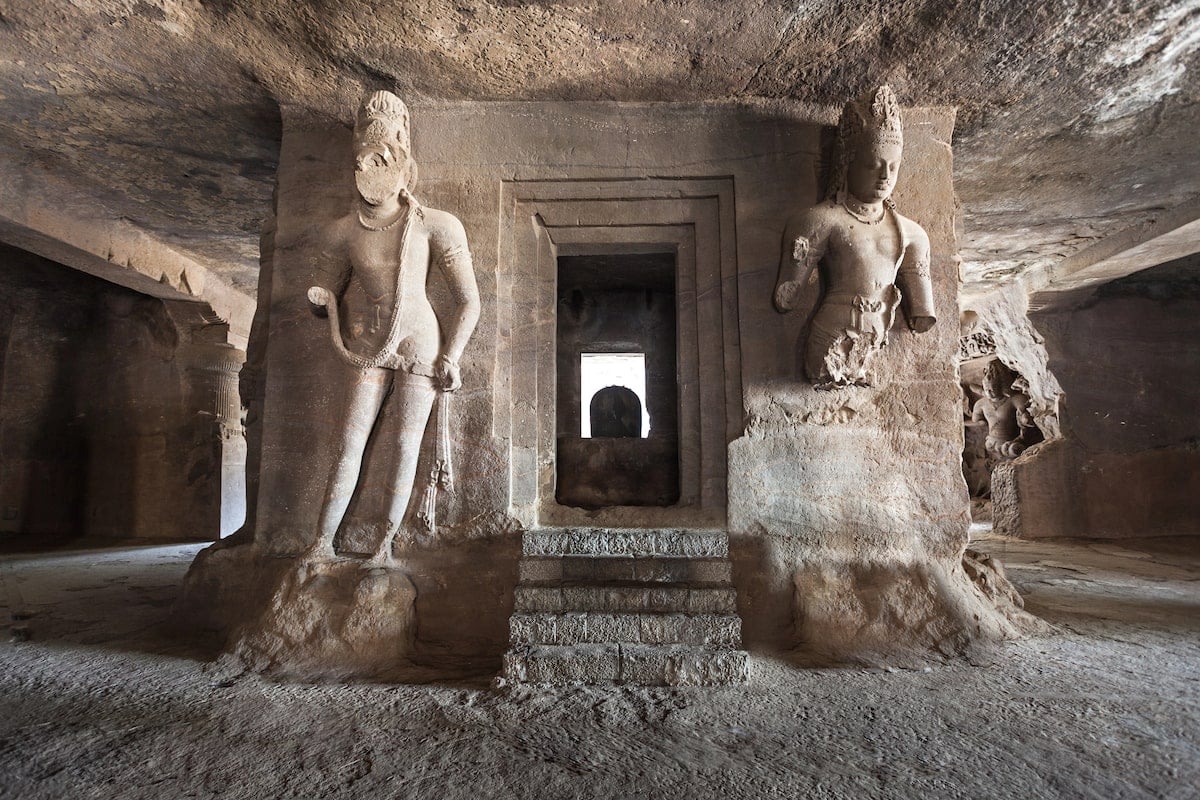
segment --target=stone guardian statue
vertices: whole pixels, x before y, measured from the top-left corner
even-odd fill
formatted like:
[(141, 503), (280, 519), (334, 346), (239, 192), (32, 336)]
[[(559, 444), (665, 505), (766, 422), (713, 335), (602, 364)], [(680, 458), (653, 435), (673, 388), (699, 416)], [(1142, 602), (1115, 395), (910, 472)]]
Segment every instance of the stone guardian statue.
[(818, 390), (871, 385), (871, 362), (875, 353), (885, 346), (898, 309), (902, 305), (910, 329), (915, 333), (927, 332), (936, 322), (930, 273), (930, 247), (927, 233), (915, 222), (899, 214), (891, 197), (901, 161), (903, 141), (899, 107), (890, 87), (883, 86), (846, 105), (841, 116), (829, 190), (824, 202), (797, 215), (786, 225), (774, 304), (782, 314), (795, 308), (814, 269), (818, 270), (822, 291), (812, 323), (804, 356), (805, 374)]
[[(335, 539), (353, 499), (356, 517), (367, 521), (379, 545), (373, 561), (388, 561), (412, 494), (423, 436), (436, 400), (439, 406), (436, 458), (421, 517), (432, 528), (437, 489), (449, 486), (448, 396), (461, 386), (459, 361), (480, 314), (479, 295), (464, 228), (456, 216), (420, 205), (412, 193), (418, 171), (411, 155), (408, 108), (395, 94), (380, 90), (364, 97), (354, 125), (355, 209), (325, 230), (324, 251), (327, 279), (307, 292), (316, 314), (328, 317), (333, 348), (355, 370), (322, 505), (317, 539), (308, 556), (332, 559)], [(439, 320), (426, 294), (431, 269), (441, 270), (454, 300), (454, 314)]]

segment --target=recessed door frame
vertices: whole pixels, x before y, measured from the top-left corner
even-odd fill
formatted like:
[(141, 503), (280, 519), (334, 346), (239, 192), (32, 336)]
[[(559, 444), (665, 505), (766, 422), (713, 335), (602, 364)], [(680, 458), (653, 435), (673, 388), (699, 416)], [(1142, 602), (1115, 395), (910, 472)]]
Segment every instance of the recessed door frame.
[[(503, 187), (498, 329), (501, 344), (494, 386), (495, 434), (510, 441), (510, 512), (525, 525), (602, 525), (631, 527), (722, 526), (725, 518), (728, 442), (739, 435), (742, 421), (732, 180), (728, 178), (613, 181), (510, 181)], [(677, 365), (681, 496), (678, 505), (667, 507), (619, 507), (590, 511), (559, 505), (555, 502), (557, 299), (558, 256), (658, 252), (676, 253)]]

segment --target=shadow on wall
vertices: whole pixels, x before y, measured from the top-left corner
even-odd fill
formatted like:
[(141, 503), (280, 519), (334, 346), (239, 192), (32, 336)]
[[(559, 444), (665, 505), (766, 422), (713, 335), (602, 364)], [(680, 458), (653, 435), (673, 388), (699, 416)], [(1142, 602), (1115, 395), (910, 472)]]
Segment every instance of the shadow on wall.
[(1023, 537), (1100, 537), (1197, 536), (1200, 543), (1200, 373), (1200, 255), (1193, 255), (1122, 278), (1030, 317), (1045, 340), (1051, 367), (1066, 391), (1065, 439), (1026, 452), (994, 476), (995, 530)]
[(220, 492), (209, 485), (220, 476), (219, 461), (209, 451), (220, 451), (212, 414), (198, 406), (198, 379), (182, 358), (182, 337), (161, 301), (83, 274), (12, 247), (0, 246), (5, 327), (0, 375), (0, 443), (5, 455), (0, 473), (0, 531), (13, 535), (22, 546), (38, 547), (80, 537), (184, 539), (217, 538), (220, 522), (209, 525), (213, 503), (219, 521)]

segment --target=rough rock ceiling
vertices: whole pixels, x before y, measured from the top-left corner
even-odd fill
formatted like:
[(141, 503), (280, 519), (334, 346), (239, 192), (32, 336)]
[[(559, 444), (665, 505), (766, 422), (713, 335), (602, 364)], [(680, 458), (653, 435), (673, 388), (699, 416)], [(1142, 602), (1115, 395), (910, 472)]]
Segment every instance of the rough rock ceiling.
[(956, 180), (966, 216), (962, 253), (969, 288), (977, 291), (1076, 253), (1103, 238), (1200, 198), (1199, 0), (1092, 2), (985, 0), (871, 0), (831, 1), (620, 0), (419, 0), (412, 2), (346, 0), (0, 0), (0, 177), (69, 187), (57, 203), (80, 212), (97, 207), (162, 239), (251, 293), (257, 266), (257, 230), (269, 201), (280, 133), (279, 104), (300, 104), (343, 116), (365, 86), (395, 85), (410, 99), (691, 100), (766, 97), (835, 105), (872, 82), (888, 81), (907, 105), (957, 105)]

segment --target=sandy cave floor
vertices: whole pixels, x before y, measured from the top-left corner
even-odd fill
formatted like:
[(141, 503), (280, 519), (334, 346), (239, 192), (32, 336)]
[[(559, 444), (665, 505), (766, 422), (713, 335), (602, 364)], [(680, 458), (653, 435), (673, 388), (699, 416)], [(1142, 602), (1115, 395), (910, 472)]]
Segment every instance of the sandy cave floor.
[(280, 685), (253, 678), (218, 686), (203, 670), (217, 643), (173, 638), (162, 624), (198, 544), (4, 557), (0, 565), (0, 611), (6, 620), (15, 604), (29, 613), (30, 642), (0, 644), (0, 798), (182, 797), (611, 798), (991, 798), (1198, 798), (1200, 790), (1200, 556), (1166, 548), (1152, 555), (1098, 542), (1034, 543), (992, 538), (977, 544), (1002, 557), (1031, 609), (1059, 627), (1058, 635), (1003, 645), (983, 666), (958, 662), (921, 670), (803, 670), (756, 656), (753, 683), (743, 687), (677, 690), (567, 688), (556, 690), (492, 690), (487, 676), (454, 685)]

